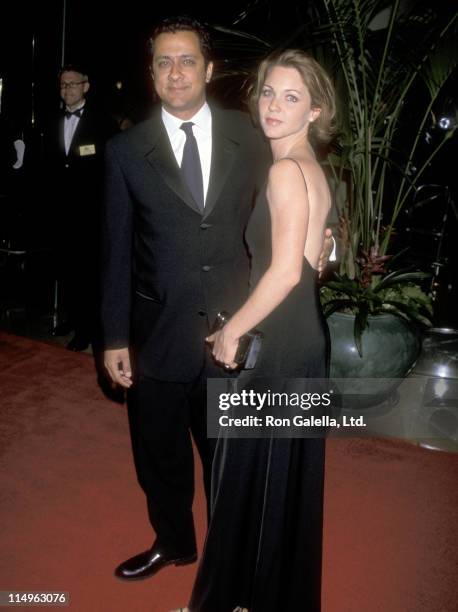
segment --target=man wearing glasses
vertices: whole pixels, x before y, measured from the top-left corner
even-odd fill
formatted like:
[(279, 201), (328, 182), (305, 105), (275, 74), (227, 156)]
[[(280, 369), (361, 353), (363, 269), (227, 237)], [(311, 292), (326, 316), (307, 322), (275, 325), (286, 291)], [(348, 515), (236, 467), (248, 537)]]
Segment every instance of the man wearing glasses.
[(98, 253), (97, 244), (99, 209), (102, 190), (103, 152), (105, 141), (117, 131), (115, 122), (95, 108), (91, 101), (86, 100), (90, 85), (88, 76), (83, 69), (73, 65), (67, 65), (60, 70), (58, 82), (60, 95), (65, 107), (47, 132), (45, 144), (47, 168), (51, 180), (48, 184), (55, 186), (53, 201), (53, 231), (58, 269), (58, 306), (60, 317), (65, 313), (59, 325), (52, 330), (54, 335), (66, 335), (74, 331), (74, 336), (67, 346), (68, 350), (79, 351), (86, 349), (94, 339), (97, 285)]

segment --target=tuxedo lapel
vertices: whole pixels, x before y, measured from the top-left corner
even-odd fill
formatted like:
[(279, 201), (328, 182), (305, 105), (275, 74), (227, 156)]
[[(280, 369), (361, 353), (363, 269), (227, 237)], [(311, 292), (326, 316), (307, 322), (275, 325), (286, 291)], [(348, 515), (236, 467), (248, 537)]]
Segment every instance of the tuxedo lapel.
[[(76, 153), (78, 148), (80, 139), (84, 132), (84, 127), (85, 123), (84, 116), (84, 112), (83, 114), (79, 120), (75, 130), (73, 136), (70, 147), (72, 149), (73, 149)], [(86, 119), (87, 122), (87, 116), (85, 119)]]
[(214, 208), (222, 189), (228, 178), (237, 155), (239, 144), (230, 134), (230, 127), (227, 123), (227, 115), (222, 111), (218, 109), (212, 108), (212, 155), (209, 186), (205, 206), (204, 217), (208, 216)]
[[(159, 172), (167, 184), (183, 201), (188, 206), (201, 215), (200, 211), (183, 179), (164, 126), (161, 117), (160, 108), (156, 111), (150, 121), (146, 122), (142, 137), (143, 141), (141, 145), (148, 163)], [(209, 185), (205, 204), (204, 217), (208, 216), (215, 206), (223, 188), (228, 179), (238, 152), (239, 144), (231, 133), (231, 127), (227, 122), (227, 114), (216, 108), (212, 108), (212, 154)]]
[(183, 201), (188, 206), (200, 214), (201, 213), (189, 190), (184, 182), (166, 131), (161, 119), (160, 110), (155, 113), (152, 119), (145, 124), (145, 129), (143, 133), (144, 140), (142, 146), (145, 152), (145, 156), (148, 162), (162, 177), (167, 184)]
[[(69, 146), (68, 156), (74, 156), (79, 157), (79, 145), (90, 122), (87, 109), (85, 109), (78, 122)], [(65, 155), (65, 116), (63, 115), (59, 125), (60, 141), (60, 145)]]
[[(79, 146), (82, 144), (91, 144), (96, 146), (95, 138), (96, 130), (94, 124), (94, 118), (90, 108), (88, 108), (86, 103), (85, 109), (79, 120), (72, 138), (71, 147), (70, 147), (76, 155), (79, 155)], [(100, 151), (95, 152), (100, 154)]]

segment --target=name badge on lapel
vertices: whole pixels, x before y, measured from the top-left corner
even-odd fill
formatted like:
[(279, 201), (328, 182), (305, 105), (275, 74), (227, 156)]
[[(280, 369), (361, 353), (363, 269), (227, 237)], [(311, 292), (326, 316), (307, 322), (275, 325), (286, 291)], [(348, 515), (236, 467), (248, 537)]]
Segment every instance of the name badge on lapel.
[(82, 156), (95, 155), (96, 151), (95, 146), (94, 144), (90, 144), (88, 145), (83, 145), (79, 146), (79, 155)]

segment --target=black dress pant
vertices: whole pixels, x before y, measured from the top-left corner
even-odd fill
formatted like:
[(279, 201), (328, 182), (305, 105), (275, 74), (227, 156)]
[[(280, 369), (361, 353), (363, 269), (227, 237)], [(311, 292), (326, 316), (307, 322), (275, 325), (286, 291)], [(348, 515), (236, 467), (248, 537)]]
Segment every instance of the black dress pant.
[(138, 378), (129, 393), (129, 420), (133, 452), (138, 481), (146, 495), (149, 518), (156, 535), (156, 542), (165, 553), (186, 557), (196, 552), (196, 543), (192, 509), (194, 493), (194, 465), (191, 432), (202, 460), (207, 504), (207, 513), (210, 498), (211, 468), (216, 440), (208, 439), (206, 432), (206, 378), (226, 375), (208, 359), (197, 378), (190, 382), (182, 383), (161, 381), (144, 377)]

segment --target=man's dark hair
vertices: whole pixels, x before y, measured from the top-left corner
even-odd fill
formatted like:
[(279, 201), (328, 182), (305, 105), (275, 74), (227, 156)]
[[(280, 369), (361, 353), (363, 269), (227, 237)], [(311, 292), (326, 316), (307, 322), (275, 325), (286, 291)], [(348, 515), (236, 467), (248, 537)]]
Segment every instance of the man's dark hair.
[(199, 37), (201, 51), (205, 61), (206, 66), (212, 58), (212, 47), (210, 34), (208, 30), (202, 23), (195, 19), (185, 15), (174, 17), (169, 17), (162, 20), (155, 25), (148, 41), (148, 46), (151, 58), (154, 56), (154, 44), (157, 37), (163, 33), (173, 33), (184, 31), (194, 32)]
[(66, 64), (59, 70), (58, 75), (58, 81), (60, 81), (60, 79), (63, 73), (68, 72), (74, 72), (78, 73), (82, 75), (84, 81), (88, 81), (89, 80), (88, 75), (84, 68), (84, 67), (81, 66), (77, 64)]

